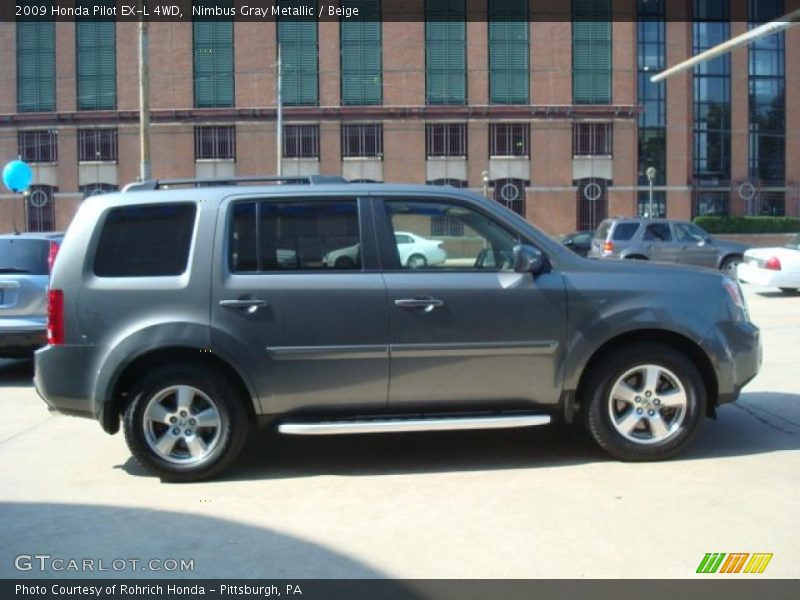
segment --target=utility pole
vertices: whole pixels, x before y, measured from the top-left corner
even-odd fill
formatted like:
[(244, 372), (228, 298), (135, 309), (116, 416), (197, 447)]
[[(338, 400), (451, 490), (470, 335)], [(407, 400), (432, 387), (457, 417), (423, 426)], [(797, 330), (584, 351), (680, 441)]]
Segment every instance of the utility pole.
[(277, 83), (276, 106), (276, 175), (282, 176), (282, 129), (283, 125), (282, 86), (282, 68), (281, 45), (279, 38), (277, 44), (277, 60), (276, 79)]
[[(143, 17), (139, 23), (139, 91), (140, 113), (140, 180), (145, 181), (151, 179), (152, 175), (150, 149), (150, 87), (149, 64), (149, 24)], [(142, 7), (140, 2), (138, 8)]]
[(657, 172), (657, 171), (653, 166), (647, 168), (646, 173), (649, 183), (649, 197), (648, 218), (654, 218), (653, 212), (654, 188), (654, 182)]

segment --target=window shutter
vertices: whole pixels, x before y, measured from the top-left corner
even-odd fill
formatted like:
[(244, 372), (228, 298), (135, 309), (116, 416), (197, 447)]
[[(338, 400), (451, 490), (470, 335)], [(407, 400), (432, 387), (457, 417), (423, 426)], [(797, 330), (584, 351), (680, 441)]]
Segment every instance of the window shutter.
[(318, 105), (318, 79), (317, 24), (316, 20), (302, 19), (280, 19), (278, 23), (278, 38), (281, 45), (282, 79), (282, 93), (284, 105)]
[[(233, 21), (228, 19), (194, 20), (193, 28), (194, 62), (194, 82), (195, 104), (196, 108), (234, 107), (234, 70)], [(213, 5), (231, 6), (230, 2), (217, 2)]]
[(112, 110), (116, 108), (116, 31), (115, 22), (110, 20), (95, 21), (91, 20), (78, 20), (76, 24), (77, 68), (77, 105), (79, 110)]
[(611, 12), (609, 0), (573, 0), (573, 95), (575, 104), (610, 104), (612, 95), (612, 58)]
[(489, 11), (489, 58), (490, 80), (490, 102), (500, 104), (529, 104), (529, 39), (528, 0), (491, 0)]
[(426, 7), (426, 84), (428, 104), (466, 104), (466, 17), (464, 0), (428, 0)]
[(359, 8), (359, 18), (342, 19), (340, 27), (341, 64), (341, 93), (343, 105), (374, 105), (382, 103), (382, 36), (380, 16), (380, 0), (344, 0), (341, 6)]
[(17, 23), (17, 72), (18, 112), (52, 111), (56, 110), (55, 91), (55, 23), (39, 21), (22, 21)]

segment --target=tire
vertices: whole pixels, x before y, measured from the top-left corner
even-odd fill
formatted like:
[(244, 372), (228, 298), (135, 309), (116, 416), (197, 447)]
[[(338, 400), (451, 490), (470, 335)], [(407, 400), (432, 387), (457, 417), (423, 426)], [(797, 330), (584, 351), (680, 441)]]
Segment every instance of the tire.
[(123, 423), (125, 439), (132, 454), (143, 466), (166, 481), (181, 482), (197, 481), (214, 477), (227, 468), (240, 452), (247, 438), (249, 423), (241, 393), (229, 380), (220, 374), (191, 364), (177, 364), (162, 367), (143, 377), (130, 392), (131, 401), (126, 408)]
[[(639, 343), (617, 351), (594, 367), (580, 391), (586, 427), (597, 443), (613, 457), (626, 461), (645, 461), (666, 459), (682, 451), (697, 435), (706, 412), (707, 398), (703, 380), (697, 367), (684, 355), (668, 345)], [(657, 391), (646, 381), (649, 374), (655, 374), (657, 378)]]
[(743, 257), (737, 255), (725, 257), (720, 266), (720, 270), (725, 273), (735, 278), (737, 277), (737, 266), (743, 261)]
[(407, 266), (412, 269), (426, 268), (428, 264), (426, 257), (424, 255), (417, 253), (410, 255), (407, 261)]
[(626, 260), (630, 260), (645, 261), (649, 260), (648, 258), (642, 255), (631, 255), (625, 257)]
[(351, 257), (347, 256), (341, 256), (337, 258), (334, 265), (336, 269), (350, 269), (354, 268), (356, 263)]
[(792, 294), (797, 292), (799, 288), (788, 288), (782, 287), (778, 289), (784, 293), (788, 294)]

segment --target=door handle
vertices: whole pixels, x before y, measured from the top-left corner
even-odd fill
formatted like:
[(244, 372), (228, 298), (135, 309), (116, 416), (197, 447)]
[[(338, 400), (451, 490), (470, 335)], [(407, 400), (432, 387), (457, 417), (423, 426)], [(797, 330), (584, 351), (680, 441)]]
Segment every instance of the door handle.
[(436, 308), (444, 306), (444, 301), (432, 298), (413, 298), (409, 299), (401, 299), (395, 300), (395, 305), (400, 308), (407, 309), (414, 309), (423, 308), (425, 313), (430, 313)]
[(260, 308), (266, 307), (269, 305), (266, 301), (258, 299), (240, 299), (238, 300), (228, 299), (219, 301), (219, 305), (224, 308), (237, 309), (246, 309), (247, 314), (253, 314)]

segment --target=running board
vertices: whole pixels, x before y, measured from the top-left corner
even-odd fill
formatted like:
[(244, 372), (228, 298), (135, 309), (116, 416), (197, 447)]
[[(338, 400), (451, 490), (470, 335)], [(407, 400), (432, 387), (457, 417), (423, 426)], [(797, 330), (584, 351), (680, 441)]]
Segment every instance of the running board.
[(372, 420), (309, 422), (284, 422), (279, 424), (278, 431), (283, 434), (294, 435), (323, 435), (408, 432), (516, 428), (546, 425), (552, 421), (550, 415), (534, 415), (491, 416), (481, 417), (449, 417)]

